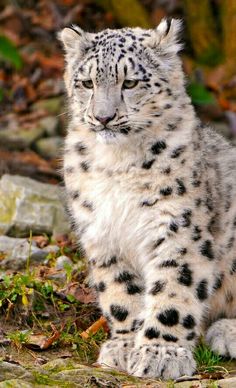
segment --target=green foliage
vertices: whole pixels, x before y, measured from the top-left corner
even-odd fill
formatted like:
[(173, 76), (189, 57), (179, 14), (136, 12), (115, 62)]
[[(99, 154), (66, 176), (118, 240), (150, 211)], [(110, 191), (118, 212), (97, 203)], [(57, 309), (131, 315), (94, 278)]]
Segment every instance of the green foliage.
[(214, 367), (218, 365), (222, 359), (223, 358), (219, 355), (213, 352), (206, 344), (202, 343), (200, 343), (197, 347), (194, 352), (195, 359), (197, 363), (199, 369), (204, 369), (208, 371), (209, 372), (215, 371)]
[(175, 388), (175, 385), (173, 381), (168, 381), (167, 384), (167, 388)]
[(215, 100), (213, 94), (208, 91), (203, 84), (195, 82), (191, 82), (187, 87), (187, 91), (192, 100), (192, 103), (197, 105), (212, 104), (216, 101)]
[(68, 294), (66, 297), (68, 301), (72, 303), (76, 301), (76, 298), (72, 295)]
[(13, 275), (5, 275), (3, 276), (3, 280), (0, 285), (0, 308), (4, 303), (13, 304), (20, 298), (24, 306), (28, 304), (28, 295), (32, 294), (32, 280), (31, 275), (25, 274), (18, 274), (20, 273)]
[(197, 61), (200, 65), (204, 65), (212, 67), (214, 67), (218, 65), (223, 62), (224, 58), (224, 57), (221, 51), (220, 51), (216, 48), (213, 47), (209, 48), (200, 55), (198, 56)]
[(10, 333), (9, 333), (7, 337), (14, 343), (17, 348), (21, 348), (26, 342), (27, 344), (28, 338), (31, 332), (28, 330), (24, 330), (26, 331), (18, 331)]
[(19, 54), (17, 49), (10, 40), (6, 37), (2, 35), (0, 35), (0, 58), (4, 59), (3, 60), (8, 62), (16, 68), (17, 70), (21, 69), (22, 65), (22, 60)]
[(64, 265), (63, 266), (66, 273), (67, 282), (68, 284), (71, 280), (72, 279), (73, 267), (72, 265), (68, 263), (64, 263)]
[(90, 335), (88, 339), (84, 340), (80, 335), (80, 332), (71, 333), (71, 328), (69, 323), (62, 333), (59, 340), (62, 345), (71, 345), (76, 354), (80, 359), (81, 361), (90, 363), (95, 361), (97, 357), (99, 350), (101, 344), (107, 339), (107, 335), (101, 327), (95, 334)]
[[(25, 308), (32, 307), (34, 311), (45, 311), (44, 303), (50, 303), (54, 305), (54, 291), (52, 283), (49, 280), (45, 281), (35, 278), (34, 272), (25, 274), (20, 273), (8, 275), (3, 275), (3, 280), (0, 284), (0, 307), (14, 308), (20, 301)], [(33, 305), (30, 304), (31, 296), (33, 296)]]

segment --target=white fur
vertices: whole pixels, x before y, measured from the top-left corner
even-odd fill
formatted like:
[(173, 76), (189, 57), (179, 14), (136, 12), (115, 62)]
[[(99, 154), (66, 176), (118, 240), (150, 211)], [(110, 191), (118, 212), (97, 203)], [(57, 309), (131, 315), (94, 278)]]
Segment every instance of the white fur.
[[(104, 314), (112, 321), (111, 342), (103, 345), (99, 358), (100, 363), (127, 370), (139, 376), (145, 375), (144, 369), (149, 366), (148, 377), (176, 378), (182, 374), (192, 374), (196, 366), (190, 353), (202, 329), (202, 322), (210, 318), (214, 320), (222, 313), (231, 318), (236, 316), (236, 290), (233, 265), (235, 246), (234, 237), (236, 209), (235, 199), (236, 191), (235, 150), (211, 130), (200, 126), (184, 88), (184, 78), (177, 52), (180, 48), (177, 35), (180, 25), (179, 21), (172, 21), (168, 32), (168, 23), (164, 20), (156, 30), (126, 29), (90, 34), (65, 31), (61, 36), (65, 44), (67, 63), (65, 79), (68, 92), (71, 118), (65, 143), (64, 162), (64, 174), (69, 206), (76, 232), (86, 252), (91, 268), (91, 281), (99, 291), (99, 302)], [(178, 311), (176, 322), (163, 324), (157, 315), (170, 309)], [(110, 132), (101, 132), (102, 126), (95, 117), (115, 115), (107, 125)], [(135, 345), (128, 356), (129, 366), (125, 366), (127, 351), (122, 345), (127, 335)], [(134, 89), (124, 89), (124, 80), (136, 79), (140, 80)], [(163, 290), (154, 296), (151, 291), (156, 281), (164, 283)], [(149, 328), (159, 333), (155, 338), (148, 338), (145, 332)], [(86, 89), (81, 81), (91, 79), (94, 85), (92, 89)], [(210, 333), (215, 333), (214, 327), (208, 334), (209, 343), (217, 350), (217, 346)], [(132, 330), (133, 320), (145, 320), (137, 330)], [(221, 344), (230, 343), (230, 336), (221, 335)], [(216, 291), (215, 284), (220, 274), (223, 282)], [(191, 211), (190, 222), (186, 222), (185, 210)], [(206, 241), (211, 245), (211, 251), (201, 248)], [(172, 156), (182, 146), (184, 152), (178, 156)], [(158, 141), (160, 148), (156, 153), (152, 149)], [(226, 349), (235, 356), (235, 342), (232, 342), (233, 351)], [(132, 279), (123, 280), (127, 273), (131, 273)], [(173, 190), (167, 195), (163, 194), (165, 188)], [(230, 293), (234, 296), (226, 302), (226, 297)], [(155, 345), (159, 345), (158, 355), (154, 351)], [(194, 325), (188, 319), (189, 315), (194, 318)], [(209, 226), (215, 216), (214, 228)], [(121, 132), (129, 127), (129, 134)], [(193, 237), (200, 229), (200, 237)], [(114, 306), (123, 308), (114, 312)], [(174, 265), (165, 265), (172, 260)], [(178, 226), (174, 231), (173, 222)], [(149, 168), (144, 166), (151, 161)], [(110, 264), (115, 255), (116, 261)], [(170, 172), (165, 172), (169, 166)]]

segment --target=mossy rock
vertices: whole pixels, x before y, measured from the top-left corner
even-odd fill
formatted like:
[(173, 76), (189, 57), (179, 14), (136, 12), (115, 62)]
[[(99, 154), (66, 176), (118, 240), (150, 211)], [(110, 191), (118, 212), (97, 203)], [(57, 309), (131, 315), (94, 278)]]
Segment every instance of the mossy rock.
[(39, 182), (29, 178), (20, 176), (13, 176), (5, 174), (0, 181), (0, 234), (6, 234), (10, 236), (14, 236), (21, 237), (29, 235), (30, 230), (34, 233), (45, 233), (49, 234), (56, 233), (66, 233), (70, 230), (68, 220), (65, 213), (64, 208), (60, 199), (60, 190), (58, 186)]

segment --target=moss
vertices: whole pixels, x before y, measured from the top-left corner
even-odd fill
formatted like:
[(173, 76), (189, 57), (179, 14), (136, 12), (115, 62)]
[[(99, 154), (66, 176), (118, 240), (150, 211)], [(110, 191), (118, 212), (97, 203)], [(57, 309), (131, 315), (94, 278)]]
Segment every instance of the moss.
[[(20, 191), (14, 191), (11, 196), (6, 196), (4, 192), (0, 191), (0, 201), (1, 205), (0, 220), (0, 225), (3, 224), (10, 224), (16, 209), (16, 199), (19, 198), (20, 194)], [(1, 228), (0, 231), (1, 233)]]
[[(58, 388), (58, 382), (59, 381), (55, 380), (47, 375), (36, 371), (33, 372), (33, 373), (35, 380), (35, 384), (37, 384), (45, 387), (46, 386), (57, 386)], [(68, 384), (64, 385), (63, 383), (59, 385), (62, 387), (69, 387)]]
[(37, 101), (33, 106), (33, 109), (36, 110), (43, 109), (47, 111), (47, 112), (51, 114), (55, 114), (59, 113), (61, 107), (62, 101), (63, 100), (59, 97), (55, 97), (47, 99)]
[(57, 373), (62, 371), (74, 369), (76, 364), (75, 363), (74, 361), (70, 360), (61, 359), (57, 359), (49, 362), (43, 366), (43, 369), (46, 371), (50, 371), (50, 373)]

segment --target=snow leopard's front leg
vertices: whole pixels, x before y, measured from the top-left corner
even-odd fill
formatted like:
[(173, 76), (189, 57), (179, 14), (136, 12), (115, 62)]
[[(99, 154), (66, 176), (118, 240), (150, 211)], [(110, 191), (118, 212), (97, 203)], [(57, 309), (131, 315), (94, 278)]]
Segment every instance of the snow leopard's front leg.
[(206, 304), (211, 287), (208, 280), (212, 278), (213, 262), (210, 239), (187, 247), (182, 244), (187, 238), (178, 240), (170, 237), (157, 240), (157, 255), (150, 258), (145, 268), (146, 279), (145, 306), (145, 312), (144, 323), (141, 329), (136, 333), (135, 346), (130, 352), (128, 359), (128, 372), (133, 375), (147, 377), (161, 377), (165, 379), (176, 378), (182, 375), (193, 375), (196, 365), (192, 353), (195, 342), (200, 333), (200, 322), (205, 310)]
[(113, 256), (102, 261), (92, 262), (92, 279), (94, 286), (98, 293), (99, 303), (102, 309), (104, 315), (107, 319), (111, 330), (111, 338), (102, 345), (98, 361), (103, 367), (111, 367), (123, 370), (127, 370), (127, 357), (129, 352), (134, 345), (134, 333), (136, 328), (140, 321), (139, 316), (142, 305), (143, 284), (136, 273), (118, 257)]

